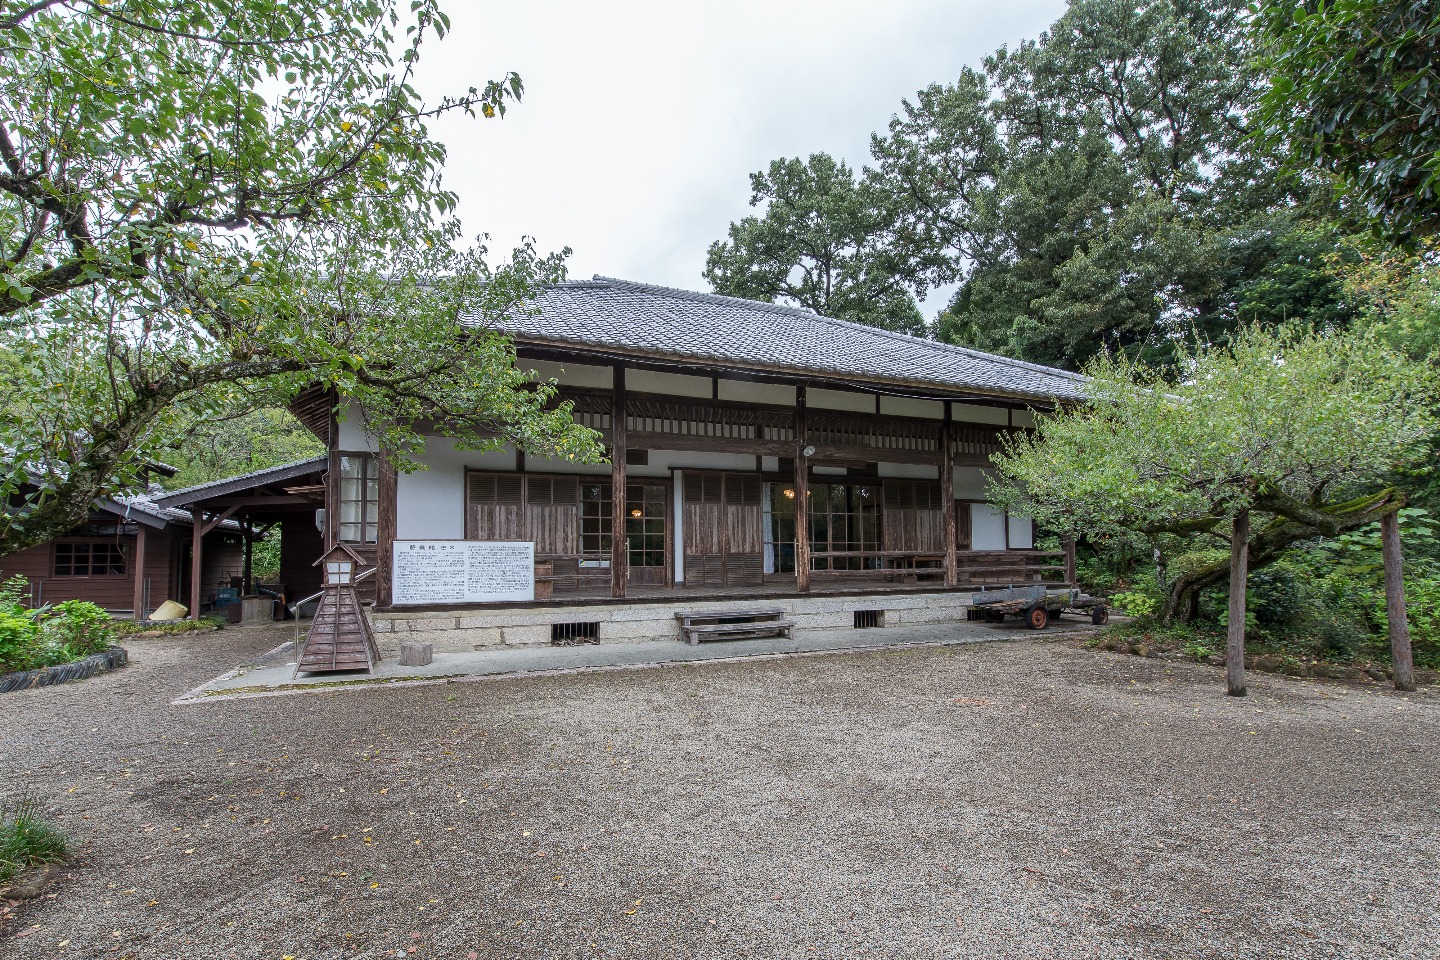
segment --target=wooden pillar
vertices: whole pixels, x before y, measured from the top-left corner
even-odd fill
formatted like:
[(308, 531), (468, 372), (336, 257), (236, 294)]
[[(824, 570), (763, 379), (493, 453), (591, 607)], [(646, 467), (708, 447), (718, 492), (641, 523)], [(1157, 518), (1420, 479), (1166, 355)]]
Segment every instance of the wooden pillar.
[(146, 524), (137, 522), (137, 531), (134, 543), (132, 561), (133, 567), (133, 620), (141, 621), (145, 618), (144, 601), (144, 589), (146, 565), (147, 533)]
[(248, 596), (254, 594), (253, 579), (253, 559), (254, 529), (246, 516), (241, 522), (243, 543), (242, 564), (242, 579), (241, 592), (242, 596)]
[(1411, 639), (1408, 623), (1403, 577), (1403, 558), (1397, 513), (1388, 513), (1381, 518), (1381, 529), (1385, 598), (1392, 657), (1393, 682), (1396, 689), (1404, 691), (1416, 690)]
[(1232, 530), (1226, 664), (1227, 693), (1232, 696), (1245, 696), (1247, 692), (1244, 659), (1244, 648), (1246, 628), (1246, 590), (1248, 578), (1248, 540), (1250, 524), (1248, 510), (1243, 510), (1234, 518)]
[(398, 476), (386, 450), (382, 449), (377, 459), (378, 475), (378, 501), (376, 575), (376, 607), (383, 609), (393, 605), (393, 546), (396, 534), (396, 520)]
[(940, 434), (941, 453), (940, 464), (940, 480), (945, 544), (944, 567), (944, 584), (951, 588), (958, 586), (957, 518), (954, 494), (953, 445), (953, 423), (951, 402), (947, 400), (944, 404), (944, 417)]
[(1067, 585), (1078, 586), (1077, 579), (1076, 542), (1073, 537), (1066, 537), (1062, 543), (1064, 555), (1064, 576)]
[(204, 531), (204, 515), (202, 510), (194, 507), (191, 511), (192, 519), (191, 593), (190, 616), (192, 620), (199, 620), (202, 594), (202, 547)]
[(324, 546), (326, 552), (334, 548), (338, 541), (338, 535), (340, 491), (340, 457), (338, 449), (338, 423), (337, 414), (332, 410), (329, 429), (330, 442), (327, 457), (325, 496)]
[(795, 558), (797, 591), (804, 593), (810, 591), (811, 549), (808, 515), (809, 476), (808, 435), (808, 419), (806, 407), (806, 384), (799, 384), (796, 389), (795, 432), (796, 447), (794, 487), (796, 496), (795, 503)]
[(612, 457), (612, 533), (611, 556), (611, 593), (613, 598), (624, 598), (626, 594), (626, 569), (628, 558), (625, 535), (627, 473), (626, 468), (626, 403), (625, 368), (617, 364), (613, 370), (613, 382), (611, 411)]

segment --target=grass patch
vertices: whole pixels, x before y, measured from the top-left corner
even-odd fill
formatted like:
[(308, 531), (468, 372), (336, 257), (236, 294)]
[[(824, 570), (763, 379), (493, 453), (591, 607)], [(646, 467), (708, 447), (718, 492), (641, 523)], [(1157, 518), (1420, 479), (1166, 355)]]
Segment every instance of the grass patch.
[(137, 635), (154, 636), (213, 631), (220, 628), (224, 622), (221, 617), (202, 617), (199, 621), (187, 618), (179, 620), (153, 622), (149, 621), (117, 620), (113, 628), (117, 635), (124, 637)]
[(7, 882), (26, 868), (43, 864), (64, 862), (68, 851), (67, 841), (62, 833), (43, 818), (38, 804), (33, 798), (23, 797), (6, 805), (0, 812), (0, 883)]

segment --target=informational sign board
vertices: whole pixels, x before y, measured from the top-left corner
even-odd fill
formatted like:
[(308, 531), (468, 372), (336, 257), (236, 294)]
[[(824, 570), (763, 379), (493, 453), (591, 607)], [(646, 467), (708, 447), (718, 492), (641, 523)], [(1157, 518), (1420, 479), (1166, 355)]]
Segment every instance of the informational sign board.
[(534, 542), (446, 540), (410, 541), (395, 540), (393, 546), (393, 601), (395, 605), (409, 605), (529, 601), (534, 599)]

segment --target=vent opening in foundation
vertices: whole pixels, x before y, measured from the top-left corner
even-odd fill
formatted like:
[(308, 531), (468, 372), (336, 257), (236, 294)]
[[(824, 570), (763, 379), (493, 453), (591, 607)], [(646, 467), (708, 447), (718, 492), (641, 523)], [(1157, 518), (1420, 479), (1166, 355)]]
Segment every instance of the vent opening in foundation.
[(558, 646), (567, 646), (585, 644), (599, 644), (599, 622), (569, 622), (551, 624), (551, 644)]
[(856, 610), (852, 613), (854, 618), (853, 625), (855, 629), (883, 627), (884, 611), (878, 610)]

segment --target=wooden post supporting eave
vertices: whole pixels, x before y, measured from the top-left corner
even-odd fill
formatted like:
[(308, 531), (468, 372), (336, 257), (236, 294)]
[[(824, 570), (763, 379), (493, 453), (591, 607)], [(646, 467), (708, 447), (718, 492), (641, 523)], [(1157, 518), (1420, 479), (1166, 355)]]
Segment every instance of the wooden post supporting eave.
[(388, 451), (381, 449), (378, 460), (378, 500), (376, 574), (376, 607), (383, 609), (393, 605), (392, 565), (394, 541), (396, 537), (396, 522), (398, 475), (388, 456)]
[(254, 593), (253, 580), (253, 557), (254, 531), (247, 516), (242, 518), (241, 523), (243, 543), (242, 564), (242, 577), (241, 592), (242, 596), (249, 596)]
[(626, 392), (624, 367), (617, 365), (613, 370), (612, 405), (611, 409), (612, 469), (611, 593), (613, 598), (624, 598), (626, 594), (626, 567), (628, 558), (625, 534), (626, 522), (626, 487), (627, 483), (626, 460)]
[(808, 516), (809, 488), (809, 458), (806, 454), (808, 443), (808, 420), (806, 406), (806, 385), (802, 383), (796, 386), (795, 431), (796, 450), (794, 487), (795, 495), (794, 521), (795, 525), (795, 562), (797, 591), (803, 593), (810, 592), (811, 548)]
[(1381, 530), (1385, 599), (1392, 658), (1393, 683), (1397, 690), (1413, 692), (1416, 688), (1411, 637), (1409, 629), (1403, 578), (1403, 557), (1397, 514), (1392, 512), (1381, 517)]
[(133, 620), (141, 621), (145, 618), (144, 601), (144, 590), (146, 563), (147, 537), (147, 528), (145, 524), (137, 522), (137, 531), (131, 561), (133, 565)]
[(944, 416), (940, 436), (941, 451), (940, 470), (940, 479), (944, 533), (944, 582), (946, 587), (953, 588), (958, 585), (957, 520), (954, 492), (953, 444), (953, 422), (951, 401), (944, 401)]
[(1248, 542), (1250, 523), (1248, 510), (1243, 510), (1234, 518), (1232, 531), (1226, 662), (1227, 693), (1232, 696), (1245, 696), (1247, 692), (1244, 653), (1246, 626), (1246, 590), (1248, 579)]
[(201, 619), (200, 611), (202, 591), (202, 548), (204, 532), (204, 515), (202, 510), (194, 507), (191, 511), (192, 519), (191, 593), (191, 607), (190, 616), (193, 621)]

